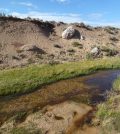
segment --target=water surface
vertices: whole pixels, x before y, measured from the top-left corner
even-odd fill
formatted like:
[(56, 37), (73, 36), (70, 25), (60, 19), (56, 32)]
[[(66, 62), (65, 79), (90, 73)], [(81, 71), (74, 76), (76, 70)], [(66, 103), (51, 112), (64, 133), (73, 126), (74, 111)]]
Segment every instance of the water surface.
[(14, 115), (18, 112), (24, 111), (28, 113), (34, 112), (34, 111), (38, 110), (47, 105), (51, 105), (66, 101), (67, 100), (71, 100), (79, 102), (81, 102), (93, 105), (105, 100), (106, 96), (106, 92), (110, 90), (114, 81), (120, 74), (120, 70), (110, 70), (106, 71), (100, 71), (96, 73), (86, 76), (79, 77), (71, 79), (66, 80), (62, 80), (58, 82), (48, 85), (45, 86), (31, 93), (25, 94), (20, 96), (12, 97), (9, 96), (3, 97), (0, 98), (0, 121), (1, 123), (7, 119), (8, 118)]

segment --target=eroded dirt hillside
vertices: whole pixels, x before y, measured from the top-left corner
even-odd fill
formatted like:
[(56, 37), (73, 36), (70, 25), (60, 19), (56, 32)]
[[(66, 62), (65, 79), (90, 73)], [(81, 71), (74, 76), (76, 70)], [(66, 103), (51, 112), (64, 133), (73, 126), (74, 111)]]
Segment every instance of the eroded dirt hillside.
[[(119, 56), (120, 44), (120, 29), (115, 28), (111, 27), (93, 27), (85, 25), (82, 23), (67, 24), (60, 22), (59, 23), (53, 22), (45, 22), (37, 20), (26, 19), (22, 19), (10, 17), (0, 17), (0, 65), (1, 69), (4, 68), (8, 67), (23, 66), (28, 64), (37, 63), (50, 63), (50, 64), (67, 62), (70, 61), (80, 61), (87, 58), (87, 59), (92, 58), (103, 58), (107, 56)], [(74, 27), (75, 33), (73, 37), (69, 39), (64, 39), (62, 38), (62, 34), (65, 29), (69, 27), (70, 26)]]

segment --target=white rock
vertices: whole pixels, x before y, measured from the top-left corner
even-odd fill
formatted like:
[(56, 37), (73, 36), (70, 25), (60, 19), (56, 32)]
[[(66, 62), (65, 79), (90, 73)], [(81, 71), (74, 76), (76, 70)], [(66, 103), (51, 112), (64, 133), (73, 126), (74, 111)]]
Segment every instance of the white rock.
[(92, 54), (98, 54), (99, 52), (99, 48), (98, 47), (94, 47), (91, 51)]
[(85, 40), (85, 37), (81, 35), (81, 40)]
[(69, 39), (73, 37), (75, 33), (75, 29), (71, 26), (69, 26), (62, 34), (62, 38), (65, 39)]

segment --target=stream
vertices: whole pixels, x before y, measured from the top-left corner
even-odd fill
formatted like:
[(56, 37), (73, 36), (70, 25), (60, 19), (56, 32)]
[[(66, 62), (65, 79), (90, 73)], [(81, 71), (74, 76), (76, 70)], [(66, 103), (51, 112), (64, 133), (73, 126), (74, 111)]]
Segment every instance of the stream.
[(9, 118), (19, 112), (26, 112), (29, 114), (34, 112), (42, 108), (47, 105), (51, 105), (58, 104), (67, 100), (71, 100), (77, 102), (82, 102), (86, 104), (95, 105), (103, 101), (105, 101), (107, 92), (111, 90), (114, 80), (119, 76), (120, 76), (120, 70), (110, 70), (106, 71), (99, 71), (93, 74), (86, 76), (79, 77), (65, 80), (62, 80), (52, 84), (44, 86), (42, 88), (35, 91), (34, 92), (18, 96), (5, 96), (0, 98), (0, 122), (1, 124)]

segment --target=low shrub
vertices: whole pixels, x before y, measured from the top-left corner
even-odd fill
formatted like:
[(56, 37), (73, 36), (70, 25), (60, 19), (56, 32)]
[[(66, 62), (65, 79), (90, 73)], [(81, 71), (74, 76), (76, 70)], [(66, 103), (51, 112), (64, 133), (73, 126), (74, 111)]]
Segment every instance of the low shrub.
[(73, 49), (68, 49), (67, 52), (71, 53), (75, 53), (75, 50)]
[(72, 45), (73, 47), (77, 47), (81, 49), (83, 48), (83, 44), (81, 44), (78, 42), (73, 42)]
[(114, 34), (112, 35), (117, 34), (118, 34), (118, 29), (114, 27), (106, 27), (105, 30), (107, 32), (110, 34)]
[(105, 46), (101, 48), (102, 53), (103, 52), (106, 52), (106, 56), (114, 56), (118, 54), (118, 51), (114, 49), (107, 47), (106, 48)]
[(89, 60), (95, 59), (94, 58), (93, 53), (92, 55), (89, 51), (86, 55), (86, 59)]
[(56, 44), (54, 44), (54, 47), (58, 48), (62, 48), (60, 45)]
[(119, 41), (119, 39), (115, 37), (110, 37), (110, 41), (111, 40), (115, 42)]

